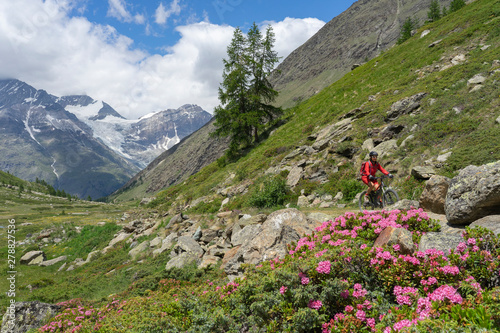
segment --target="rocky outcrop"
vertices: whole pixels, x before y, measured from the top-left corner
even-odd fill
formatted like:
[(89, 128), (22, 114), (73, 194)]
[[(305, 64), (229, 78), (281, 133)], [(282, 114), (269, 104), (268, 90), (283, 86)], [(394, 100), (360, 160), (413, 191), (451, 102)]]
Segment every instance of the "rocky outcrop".
[(287, 252), (286, 246), (293, 241), (297, 241), (302, 235), (311, 233), (316, 224), (310, 222), (304, 214), (296, 209), (283, 209), (275, 212), (269, 215), (267, 219), (262, 225), (261, 231), (252, 239), (250, 239), (239, 247), (238, 250), (234, 250), (229, 252), (225, 255), (222, 267), (227, 274), (231, 276), (235, 276), (241, 273), (241, 264), (245, 263), (256, 264), (263, 261), (279, 257), (283, 257)]
[(422, 236), (419, 245), (418, 250), (424, 252), (429, 249), (436, 249), (440, 251), (443, 251), (446, 256), (449, 252), (449, 250), (455, 249), (463, 239), (460, 235), (454, 235), (437, 232), (429, 232)]
[(33, 329), (36, 329), (42, 325), (47, 319), (52, 317), (59, 311), (60, 306), (35, 301), (33, 302), (17, 302), (10, 306), (4, 315), (0, 332), (3, 333), (23, 333)]
[(427, 211), (430, 211), (439, 214), (445, 214), (445, 208), (444, 210), (446, 195), (449, 187), (450, 179), (444, 176), (434, 175), (426, 182), (424, 190), (419, 200), (420, 207)]
[(455, 224), (459, 225), (468, 224), (484, 216), (500, 214), (500, 161), (499, 161), (481, 166), (469, 166), (460, 171), (458, 175), (452, 179), (446, 197), (445, 210), (446, 216), (450, 224)]

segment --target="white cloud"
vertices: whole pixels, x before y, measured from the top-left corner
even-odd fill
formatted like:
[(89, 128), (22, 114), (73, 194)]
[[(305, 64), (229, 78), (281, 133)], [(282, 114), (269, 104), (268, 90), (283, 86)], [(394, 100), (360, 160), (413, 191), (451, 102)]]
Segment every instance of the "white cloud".
[[(168, 53), (164, 55), (152, 55), (135, 48), (131, 39), (118, 33), (114, 28), (108, 25), (97, 25), (82, 17), (69, 17), (70, 8), (50, 0), (19, 0), (15, 1), (0, 1), (0, 74), (0, 78), (17, 78), (37, 88), (58, 96), (73, 94), (87, 94), (93, 98), (105, 101), (127, 118), (134, 119), (151, 112), (178, 107), (184, 104), (197, 104), (209, 112), (219, 104), (217, 95), (223, 67), (222, 60), (226, 55), (226, 48), (232, 38), (233, 27), (210, 24), (206, 21), (184, 25), (176, 28), (181, 37), (176, 44), (167, 48)], [(276, 49), (283, 57), (307, 40), (321, 25), (321, 21), (313, 19), (287, 19), (282, 22), (272, 22), (276, 37)]]
[(162, 2), (157, 8), (155, 14), (155, 21), (156, 23), (161, 25), (165, 24), (170, 16), (175, 15), (179, 15), (181, 11), (181, 8), (179, 4), (179, 0), (173, 0), (170, 5), (170, 9), (166, 10)]
[(263, 25), (271, 24), (276, 37), (275, 48), (279, 56), (284, 58), (290, 54), (294, 50), (304, 43), (326, 24), (324, 22), (315, 18), (310, 18), (300, 19), (287, 17), (283, 21), (277, 22), (265, 22), (261, 25), (261, 29), (264, 33), (267, 27)]
[(107, 15), (111, 17), (113, 17), (121, 21), (129, 22), (132, 21), (132, 15), (127, 11), (126, 6), (126, 2), (123, 0), (108, 0), (108, 2), (109, 6)]
[(132, 15), (127, 9), (127, 4), (125, 0), (108, 0), (109, 7), (108, 10), (107, 15), (115, 18), (120, 21), (129, 23), (133, 22), (137, 24), (144, 24), (146, 19), (143, 14), (138, 14)]

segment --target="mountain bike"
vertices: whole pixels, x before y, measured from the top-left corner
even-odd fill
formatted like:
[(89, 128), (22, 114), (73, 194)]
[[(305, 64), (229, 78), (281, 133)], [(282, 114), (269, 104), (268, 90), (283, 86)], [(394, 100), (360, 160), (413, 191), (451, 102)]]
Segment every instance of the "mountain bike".
[(372, 191), (369, 196), (369, 202), (367, 203), (364, 202), (364, 198), (367, 191), (366, 190), (362, 192), (359, 198), (359, 207), (361, 211), (368, 210), (374, 210), (377, 208), (383, 208), (391, 205), (399, 201), (399, 197), (396, 191), (390, 188), (387, 181), (384, 182), (384, 180), (390, 177), (383, 175), (374, 179), (380, 179), (380, 185), (377, 191)]

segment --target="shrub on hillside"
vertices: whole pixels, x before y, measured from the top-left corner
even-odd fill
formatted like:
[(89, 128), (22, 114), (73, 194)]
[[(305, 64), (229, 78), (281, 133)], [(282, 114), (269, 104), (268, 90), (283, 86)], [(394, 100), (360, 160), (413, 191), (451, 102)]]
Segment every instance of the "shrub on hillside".
[(249, 205), (262, 208), (267, 208), (279, 206), (283, 205), (287, 197), (289, 191), (286, 184), (286, 180), (279, 176), (272, 176), (265, 179), (260, 185), (258, 190), (255, 190), (248, 200)]

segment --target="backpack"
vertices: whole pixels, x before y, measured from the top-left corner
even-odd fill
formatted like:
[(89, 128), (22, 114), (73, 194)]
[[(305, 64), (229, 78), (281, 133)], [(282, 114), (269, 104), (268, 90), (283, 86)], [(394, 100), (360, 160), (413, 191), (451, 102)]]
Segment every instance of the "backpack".
[[(366, 161), (362, 163), (360, 170), (360, 177), (367, 176), (369, 176), (364, 173), (365, 171), (365, 167), (367, 162), (368, 163), (371, 161)], [(370, 166), (370, 170), (371, 168), (373, 166)]]

